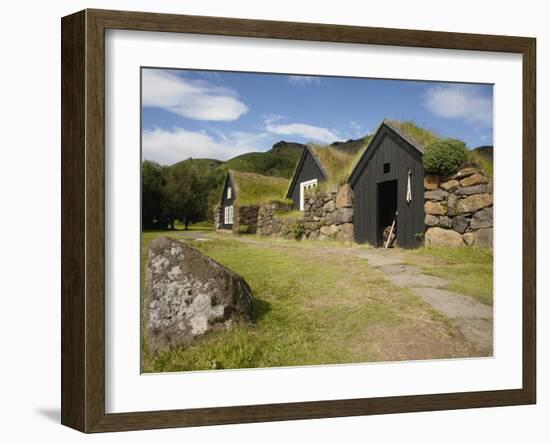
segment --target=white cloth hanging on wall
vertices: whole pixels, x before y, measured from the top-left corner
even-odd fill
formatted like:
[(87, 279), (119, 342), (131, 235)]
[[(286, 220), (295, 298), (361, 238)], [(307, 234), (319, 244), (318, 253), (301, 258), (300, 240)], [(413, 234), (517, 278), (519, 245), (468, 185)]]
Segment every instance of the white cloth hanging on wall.
[(412, 173), (410, 169), (408, 171), (407, 188), (406, 199), (407, 203), (411, 203), (409, 202), (412, 201), (412, 194), (411, 181), (411, 177)]

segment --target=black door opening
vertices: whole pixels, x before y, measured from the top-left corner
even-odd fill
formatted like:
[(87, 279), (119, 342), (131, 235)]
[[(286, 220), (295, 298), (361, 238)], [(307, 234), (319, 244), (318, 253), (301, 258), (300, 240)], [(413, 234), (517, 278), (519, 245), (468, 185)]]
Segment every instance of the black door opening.
[[(384, 246), (384, 230), (390, 228), (396, 216), (397, 206), (397, 188), (398, 180), (393, 180), (380, 183), (378, 183), (377, 188), (378, 223), (377, 228), (377, 246)], [(395, 238), (397, 238), (397, 231), (398, 223), (396, 222), (394, 229)]]

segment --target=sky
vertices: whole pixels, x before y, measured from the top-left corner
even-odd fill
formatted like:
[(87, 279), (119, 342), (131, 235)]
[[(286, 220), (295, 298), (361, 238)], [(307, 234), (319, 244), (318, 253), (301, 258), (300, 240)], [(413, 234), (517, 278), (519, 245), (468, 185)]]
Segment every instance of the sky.
[(328, 143), (361, 137), (375, 131), (385, 117), (395, 120), (411, 120), (419, 125), (433, 130), (440, 136), (462, 139), (469, 148), (493, 144), (493, 85), (336, 77), (142, 68), (142, 158), (168, 165), (189, 158), (210, 158), (225, 160), (247, 152), (268, 150), (278, 141)]

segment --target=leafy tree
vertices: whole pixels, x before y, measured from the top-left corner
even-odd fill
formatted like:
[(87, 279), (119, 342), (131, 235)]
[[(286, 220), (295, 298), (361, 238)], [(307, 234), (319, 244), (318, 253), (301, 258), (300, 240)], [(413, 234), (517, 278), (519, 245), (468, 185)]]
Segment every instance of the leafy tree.
[(210, 175), (201, 173), (193, 167), (192, 163), (180, 163), (166, 170), (166, 187), (167, 201), (165, 206), (169, 226), (173, 228), (175, 219), (181, 221), (185, 226), (186, 231), (191, 223), (203, 220), (207, 218), (208, 204), (208, 197), (212, 187), (212, 180)]
[(164, 217), (164, 206), (166, 201), (165, 186), (165, 181), (163, 171), (164, 167), (153, 161), (145, 160), (142, 164), (142, 218), (142, 228), (147, 229), (160, 228), (163, 223)]

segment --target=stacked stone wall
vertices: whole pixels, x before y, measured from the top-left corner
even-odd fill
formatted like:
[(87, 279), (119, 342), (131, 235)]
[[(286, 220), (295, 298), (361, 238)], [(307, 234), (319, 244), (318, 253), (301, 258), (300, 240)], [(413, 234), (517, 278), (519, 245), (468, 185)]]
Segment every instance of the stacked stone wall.
[(493, 188), (492, 179), (484, 174), (481, 170), (473, 167), (469, 167), (459, 170), (455, 175), (448, 177), (441, 177), (433, 175), (427, 175), (424, 180), (425, 194), (425, 222), (426, 228), (425, 241), (427, 245), (459, 246), (465, 244), (486, 247), (492, 247), (493, 241)]

